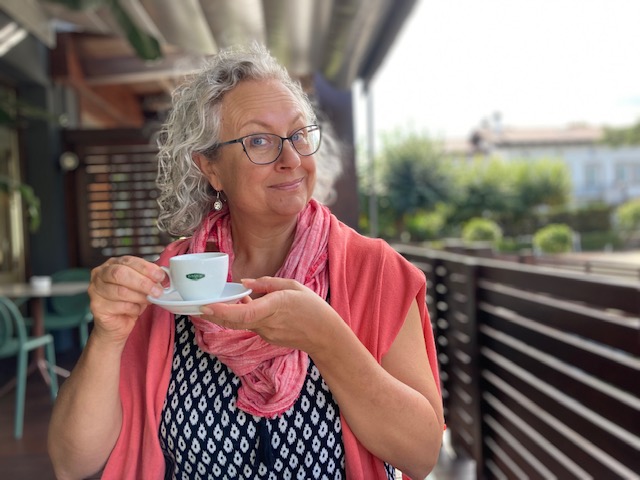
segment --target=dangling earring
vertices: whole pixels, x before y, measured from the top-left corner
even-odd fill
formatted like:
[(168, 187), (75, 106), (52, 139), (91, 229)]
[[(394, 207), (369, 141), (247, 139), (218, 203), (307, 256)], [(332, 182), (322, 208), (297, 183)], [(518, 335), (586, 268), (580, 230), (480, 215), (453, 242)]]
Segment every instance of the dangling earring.
[(215, 211), (219, 212), (223, 207), (223, 202), (220, 198), (220, 192), (218, 191), (217, 190), (216, 199), (213, 204), (213, 207)]

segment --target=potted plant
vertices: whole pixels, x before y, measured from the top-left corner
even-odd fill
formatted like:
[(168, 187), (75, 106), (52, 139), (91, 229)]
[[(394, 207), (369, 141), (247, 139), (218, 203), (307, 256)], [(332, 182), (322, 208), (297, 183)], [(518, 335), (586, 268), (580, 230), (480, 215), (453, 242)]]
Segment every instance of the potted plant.
[(4, 175), (0, 175), (0, 191), (5, 192), (9, 194), (18, 191), (20, 194), (26, 205), (26, 211), (29, 222), (29, 230), (32, 234), (37, 231), (40, 225), (41, 219), (41, 208), (40, 199), (35, 194), (32, 187), (9, 177)]

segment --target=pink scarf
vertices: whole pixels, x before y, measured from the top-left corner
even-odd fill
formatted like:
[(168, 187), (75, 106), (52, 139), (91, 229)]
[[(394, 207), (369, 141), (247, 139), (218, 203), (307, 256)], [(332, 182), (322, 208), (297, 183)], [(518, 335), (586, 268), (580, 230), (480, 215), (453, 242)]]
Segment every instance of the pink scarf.
[[(426, 303), (426, 284), (424, 274), (391, 249), (386, 242), (361, 236), (332, 216), (330, 222), (328, 246), (329, 254), (329, 277), (331, 292), (331, 305), (379, 363), (397, 336), (412, 302), (417, 301), (423, 324), (423, 332), (429, 360), (437, 385), (439, 384), (436, 349)], [(149, 305), (136, 324), (126, 344), (121, 363), (120, 393), (123, 411), (122, 432), (110, 456), (102, 478), (106, 480), (137, 480), (141, 478), (164, 478), (165, 462), (159, 440), (158, 429), (170, 379), (174, 349), (174, 315), (155, 305)], [(345, 418), (341, 416), (348, 480), (387, 479), (384, 463), (363, 447), (354, 434)], [(161, 255), (158, 264), (166, 266), (172, 256), (186, 252), (191, 239), (181, 239), (169, 245)]]
[[(253, 332), (226, 329), (198, 317), (189, 317), (196, 328), (196, 341), (202, 350), (216, 356), (240, 378), (241, 386), (238, 391), (237, 407), (253, 415), (271, 418), (288, 410), (297, 400), (305, 380), (308, 366), (308, 357), (305, 352), (269, 344)], [(291, 249), (284, 263), (275, 276), (294, 279), (306, 286), (323, 298), (327, 297), (329, 280), (327, 266), (330, 213), (327, 208), (312, 200), (298, 216), (297, 228)], [(234, 256), (229, 211), (225, 209), (220, 212), (212, 212), (193, 235), (190, 252), (204, 252), (208, 243), (214, 244), (218, 250), (229, 255), (229, 272), (232, 271)], [(231, 282), (231, 272), (227, 279)]]

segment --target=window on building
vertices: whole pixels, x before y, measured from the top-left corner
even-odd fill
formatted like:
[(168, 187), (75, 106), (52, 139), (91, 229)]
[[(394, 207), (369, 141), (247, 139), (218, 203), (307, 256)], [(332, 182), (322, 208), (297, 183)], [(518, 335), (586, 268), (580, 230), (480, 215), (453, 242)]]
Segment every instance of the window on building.
[(615, 182), (619, 184), (621, 183), (625, 183), (628, 179), (627, 170), (627, 166), (624, 164), (619, 163), (615, 165)]
[(593, 164), (588, 164), (585, 168), (585, 183), (587, 188), (596, 188), (599, 184), (599, 176), (600, 170), (599, 165)]

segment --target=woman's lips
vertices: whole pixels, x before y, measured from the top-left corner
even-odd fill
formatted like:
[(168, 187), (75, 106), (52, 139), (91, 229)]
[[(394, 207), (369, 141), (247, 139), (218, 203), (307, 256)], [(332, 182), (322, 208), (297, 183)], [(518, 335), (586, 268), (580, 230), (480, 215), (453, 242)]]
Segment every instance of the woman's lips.
[(274, 185), (271, 186), (271, 188), (282, 190), (292, 190), (296, 189), (302, 184), (303, 180), (303, 178), (302, 178), (288, 182), (285, 182)]

